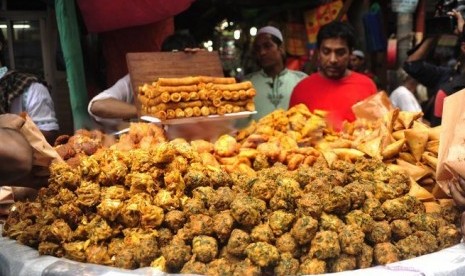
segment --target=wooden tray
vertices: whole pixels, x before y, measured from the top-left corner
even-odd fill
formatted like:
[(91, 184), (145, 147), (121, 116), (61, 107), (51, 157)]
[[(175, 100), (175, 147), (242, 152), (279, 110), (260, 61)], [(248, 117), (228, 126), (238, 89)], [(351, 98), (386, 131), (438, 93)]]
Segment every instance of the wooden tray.
[(200, 51), (193, 53), (180, 52), (154, 52), (132, 53), (127, 53), (126, 58), (132, 86), (136, 97), (138, 88), (145, 83), (152, 83), (160, 77), (176, 77), (197, 76), (201, 75), (208, 76), (224, 77), (221, 61), (217, 52)]
[(146, 115), (140, 117), (142, 120), (158, 124), (171, 125), (186, 124), (190, 124), (202, 122), (224, 121), (235, 120), (245, 118), (257, 113), (256, 111), (242, 111), (244, 112), (231, 113), (227, 113), (223, 115), (216, 115), (202, 116), (185, 118), (181, 118), (164, 120), (163, 121), (155, 117)]

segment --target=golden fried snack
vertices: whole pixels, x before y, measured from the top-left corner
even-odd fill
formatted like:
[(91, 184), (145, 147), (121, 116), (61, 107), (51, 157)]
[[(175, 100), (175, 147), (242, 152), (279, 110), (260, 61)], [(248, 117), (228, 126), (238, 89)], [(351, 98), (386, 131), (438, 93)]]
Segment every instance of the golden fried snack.
[(332, 258), (336, 257), (340, 255), (341, 250), (337, 233), (332, 231), (318, 231), (315, 236), (311, 243), (310, 250), (310, 255), (319, 259), (323, 259)]
[(204, 83), (223, 84), (232, 84), (236, 83), (236, 79), (232, 77), (220, 77), (202, 76), (198, 76), (199, 82)]
[(247, 90), (253, 87), (252, 82), (248, 81), (245, 81), (240, 83), (226, 84), (214, 84), (212, 85), (212, 89), (224, 91), (226, 90), (231, 91), (243, 90)]
[(253, 263), (261, 267), (266, 267), (271, 265), (275, 265), (279, 260), (280, 257), (278, 249), (274, 246), (270, 244), (263, 242), (256, 242), (258, 243), (253, 243), (247, 246), (246, 250), (247, 256)]
[(398, 249), (391, 243), (390, 242), (387, 242), (383, 243), (379, 243), (374, 246), (374, 250), (373, 257), (375, 263), (380, 265), (384, 265), (390, 263), (399, 261), (400, 253)]
[(181, 97), (181, 93), (176, 93), (178, 92), (170, 94), (170, 101), (176, 103), (180, 102), (182, 98)]
[(192, 252), (195, 256), (198, 261), (203, 261), (201, 262), (207, 263), (211, 261), (217, 256), (218, 252), (218, 243), (215, 238), (208, 236), (200, 235), (195, 237), (194, 236), (192, 243)]
[(156, 83), (158, 87), (163, 86), (178, 86), (191, 85), (198, 84), (200, 81), (199, 77), (194, 77), (188, 76), (190, 77), (169, 78), (158, 78), (157, 82)]

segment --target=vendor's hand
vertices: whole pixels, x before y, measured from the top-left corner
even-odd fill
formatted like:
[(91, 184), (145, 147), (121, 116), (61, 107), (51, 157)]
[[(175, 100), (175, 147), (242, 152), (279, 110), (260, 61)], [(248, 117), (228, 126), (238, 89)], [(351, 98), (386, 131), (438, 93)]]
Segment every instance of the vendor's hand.
[(454, 9), (446, 14), (450, 15), (448, 16), (454, 17), (454, 18), (457, 22), (457, 28), (456, 30), (458, 35), (462, 34), (464, 27), (465, 21), (460, 11)]
[(19, 130), (24, 125), (25, 121), (21, 116), (15, 114), (8, 113), (0, 115), (0, 127), (5, 128), (9, 128)]
[(465, 208), (465, 179), (459, 176), (458, 178), (458, 182), (450, 184), (450, 190), (452, 198), (453, 198), (456, 205), (461, 208)]

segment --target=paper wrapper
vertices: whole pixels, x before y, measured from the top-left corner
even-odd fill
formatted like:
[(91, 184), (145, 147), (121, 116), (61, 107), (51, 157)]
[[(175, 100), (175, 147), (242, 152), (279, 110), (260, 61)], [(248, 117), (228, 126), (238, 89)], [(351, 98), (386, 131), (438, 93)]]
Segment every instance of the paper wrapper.
[(465, 178), (465, 88), (456, 93), (445, 98), (443, 112), (442, 123), (438, 156), (438, 164), (436, 172), (436, 179), (439, 186), (443, 189), (446, 194), (450, 195), (449, 185), (457, 181), (457, 174)]
[(43, 135), (40, 130), (32, 120), (26, 113), (22, 113), (21, 116), (25, 121), (24, 125), (18, 130), (22, 133), (33, 149), (33, 166), (43, 167), (48, 169), (49, 165), (54, 161), (63, 162), (62, 158), (59, 155), (53, 147), (48, 143)]
[[(33, 149), (33, 171), (34, 177), (45, 177), (49, 175), (49, 166), (53, 161), (64, 162), (57, 152), (55, 150), (47, 141), (39, 129), (32, 120), (25, 112), (20, 115), (24, 120), (24, 122), (17, 116), (10, 114), (0, 115), (4, 116), (1, 121), (2, 123), (2, 127), (7, 127), (15, 129), (22, 133)], [(7, 186), (2, 186), (0, 192), (0, 215), (6, 213), (10, 204), (13, 203), (14, 199), (12, 188)], [(21, 183), (10, 183), (16, 186), (21, 186)]]
[(383, 91), (381, 91), (369, 97), (364, 100), (359, 102), (352, 106), (352, 110), (355, 116), (360, 119), (375, 120), (382, 117), (390, 111), (396, 109), (392, 105), (387, 94)]

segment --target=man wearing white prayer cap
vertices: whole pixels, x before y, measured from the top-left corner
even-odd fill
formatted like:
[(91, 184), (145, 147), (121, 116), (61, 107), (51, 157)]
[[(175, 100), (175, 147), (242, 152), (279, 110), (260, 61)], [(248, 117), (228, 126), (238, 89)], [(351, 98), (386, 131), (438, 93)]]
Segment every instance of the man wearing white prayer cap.
[(257, 120), (277, 109), (282, 109), (287, 110), (289, 105), (290, 96), (295, 85), (302, 79), (307, 76), (304, 72), (287, 69), (285, 66), (286, 54), (283, 35), (279, 29), (273, 26), (266, 26), (259, 29), (253, 43), (253, 53), (256, 60), (261, 69), (259, 71), (249, 74), (245, 78), (253, 83), (254, 88), (258, 91), (254, 99), (257, 113), (247, 120), (241, 120), (237, 126), (242, 127), (251, 121), (249, 119)]

